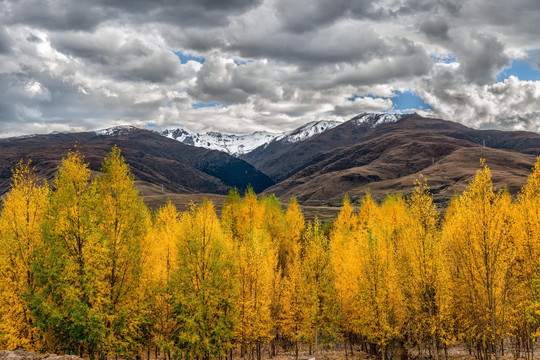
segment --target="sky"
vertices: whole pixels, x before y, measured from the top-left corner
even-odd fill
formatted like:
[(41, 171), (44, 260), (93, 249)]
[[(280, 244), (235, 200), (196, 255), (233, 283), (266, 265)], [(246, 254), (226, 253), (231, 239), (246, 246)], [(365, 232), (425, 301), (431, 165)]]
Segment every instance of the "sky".
[(274, 132), (290, 130), (312, 120), (346, 120), (362, 112), (412, 113), (455, 121), (476, 128), (540, 131), (540, 2), (536, 0), (147, 0), (0, 0), (0, 137), (57, 131), (86, 131), (127, 124), (154, 129), (180, 127), (196, 132), (215, 131), (242, 133), (264, 130)]

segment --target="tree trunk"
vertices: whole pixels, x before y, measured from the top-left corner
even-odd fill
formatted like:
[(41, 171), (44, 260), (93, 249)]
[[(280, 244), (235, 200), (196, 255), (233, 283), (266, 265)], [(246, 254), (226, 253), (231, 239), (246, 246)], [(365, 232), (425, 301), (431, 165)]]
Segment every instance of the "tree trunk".
[(348, 360), (347, 344), (347, 336), (344, 336), (344, 345), (345, 355), (345, 359)]
[(319, 358), (318, 357), (318, 321), (316, 322), (315, 337), (315, 359)]

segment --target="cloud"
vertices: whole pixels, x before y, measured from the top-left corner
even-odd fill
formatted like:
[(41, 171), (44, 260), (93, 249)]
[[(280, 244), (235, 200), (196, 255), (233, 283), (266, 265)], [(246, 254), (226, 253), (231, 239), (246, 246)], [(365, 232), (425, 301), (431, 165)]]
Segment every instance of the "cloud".
[(247, 63), (244, 65), (237, 65), (233, 60), (214, 54), (207, 58), (197, 75), (194, 85), (188, 89), (188, 93), (195, 98), (205, 101), (218, 101), (227, 104), (243, 103), (247, 101), (250, 96), (257, 96), (277, 101), (282, 98), (283, 90), (280, 84), (280, 73), (267, 66), (267, 62), (263, 61), (255, 61)]
[(162, 22), (174, 24), (181, 22), (182, 26), (195, 27), (214, 27), (226, 25), (230, 17), (244, 12), (259, 5), (261, 1), (243, 0), (181, 0), (177, 1), (153, 0), (135, 0), (131, 1), (115, 0), (100, 0), (90, 3), (67, 0), (53, 0), (49, 1), (33, 0), (3, 0), (5, 11), (4, 20), (9, 24), (23, 24), (35, 26), (41, 29), (54, 30), (78, 30), (89, 31), (108, 21), (119, 19), (125, 22)]
[[(351, 0), (300, 0), (292, 2), (285, 0), (278, 0), (276, 3), (276, 11), (280, 22), (286, 30), (299, 33), (318, 29), (334, 22), (345, 14), (351, 3)], [(301, 12), (302, 16), (298, 16)]]
[(5, 27), (0, 26), (0, 54), (6, 54), (10, 52), (11, 46), (11, 40), (5, 28)]
[(482, 34), (474, 32), (472, 34), (460, 33), (454, 41), (454, 51), (458, 60), (462, 65), (463, 72), (467, 79), (478, 84), (488, 84), (494, 81), (497, 73), (506, 66), (510, 65), (510, 60), (504, 51), (504, 46), (495, 36)]
[(359, 113), (366, 112), (377, 112), (388, 111), (392, 110), (393, 104), (391, 99), (385, 98), (379, 98), (368, 96), (358, 97), (351, 101), (342, 102), (336, 105), (335, 109), (331, 113), (345, 118), (349, 118)]
[(429, 37), (442, 40), (449, 40), (448, 32), (449, 30), (449, 26), (445, 20), (441, 18), (431, 18), (423, 20), (420, 26), (420, 30)]
[(52, 46), (62, 53), (78, 59), (97, 72), (120, 80), (135, 81), (145, 81), (155, 83), (166, 83), (170, 81), (177, 81), (181, 74), (181, 64), (177, 56), (171, 51), (148, 40), (143, 37), (123, 32), (115, 28), (101, 28), (93, 33), (81, 33), (67, 32), (57, 35), (52, 41)]
[[(0, 136), (38, 132), (93, 129), (124, 123), (162, 127), (180, 125), (196, 131), (215, 130), (245, 132), (256, 130), (288, 130), (314, 119), (346, 119), (362, 111), (394, 111), (392, 97), (398, 91), (407, 90), (421, 97), (432, 109), (430, 114), (476, 127), (538, 130), (538, 84), (533, 81), (522, 81), (512, 77), (497, 83), (497, 75), (514, 60), (528, 58), (535, 65), (540, 44), (536, 23), (540, 13), (536, 0), (524, 0), (516, 3), (500, 0), (357, 0), (299, 0), (294, 2), (281, 0), (132, 0), (98, 0), (87, 3), (65, 0), (0, 0), (0, 131)], [(183, 61), (173, 52), (180, 52), (206, 61)], [(223, 103), (226, 107), (192, 107), (198, 103)], [(346, 100), (354, 94), (359, 96), (353, 101)]]
[(420, 94), (433, 109), (433, 113), (437, 116), (448, 119), (453, 119), (466, 125), (476, 128), (485, 128), (513, 130), (523, 130), (540, 132), (540, 81), (522, 81), (512, 75), (504, 81), (486, 85), (471, 84), (456, 77), (452, 77), (453, 71), (458, 71), (456, 66), (446, 65), (435, 71), (434, 78), (438, 81), (437, 85), (431, 83), (425, 84)]

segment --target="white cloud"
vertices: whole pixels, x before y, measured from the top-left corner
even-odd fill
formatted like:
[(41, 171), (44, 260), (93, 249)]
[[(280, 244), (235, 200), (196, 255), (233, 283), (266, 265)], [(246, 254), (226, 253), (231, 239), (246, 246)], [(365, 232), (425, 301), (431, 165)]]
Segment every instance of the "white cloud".
[[(159, 127), (178, 125), (197, 131), (216, 130), (234, 132), (261, 130), (283, 131), (315, 119), (346, 119), (361, 111), (392, 111), (391, 97), (397, 89), (408, 89), (420, 95), (433, 109), (433, 115), (475, 126), (538, 131), (538, 83), (511, 78), (495, 84), (495, 77), (513, 58), (525, 56), (531, 49), (540, 49), (536, 23), (540, 13), (536, 0), (525, 0), (515, 4), (502, 0), (440, 1), (304, 0), (293, 3), (279, 0), (249, 1), (183, 1), (181, 5), (159, 3), (149, 0), (119, 2), (97, 1), (91, 9), (81, 3), (62, 0), (4, 0), (5, 10), (0, 13), (0, 91), (0, 136), (47, 131), (94, 129), (121, 123), (154, 124)], [(192, 61), (182, 65), (172, 49), (206, 58), (204, 64)], [(193, 109), (193, 102), (223, 102), (227, 107)], [(454, 56), (457, 61), (448, 65), (435, 58)], [(353, 101), (346, 100), (353, 95), (359, 96)]]

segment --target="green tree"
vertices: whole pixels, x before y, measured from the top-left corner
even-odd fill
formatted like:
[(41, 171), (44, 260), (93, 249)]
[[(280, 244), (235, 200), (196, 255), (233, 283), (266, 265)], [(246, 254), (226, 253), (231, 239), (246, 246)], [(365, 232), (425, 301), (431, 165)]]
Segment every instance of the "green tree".
[(92, 356), (100, 347), (104, 338), (104, 319), (101, 312), (103, 292), (101, 277), (103, 252), (100, 234), (97, 229), (99, 224), (96, 212), (100, 199), (95, 182), (91, 181), (89, 168), (78, 151), (69, 151), (67, 158), (62, 159), (62, 164), (55, 178), (53, 192), (50, 199), (50, 207), (44, 227), (44, 243), (36, 257), (33, 268), (37, 289), (30, 298), (30, 305), (37, 324), (53, 342), (51, 351), (62, 351), (82, 355), (87, 352)]

